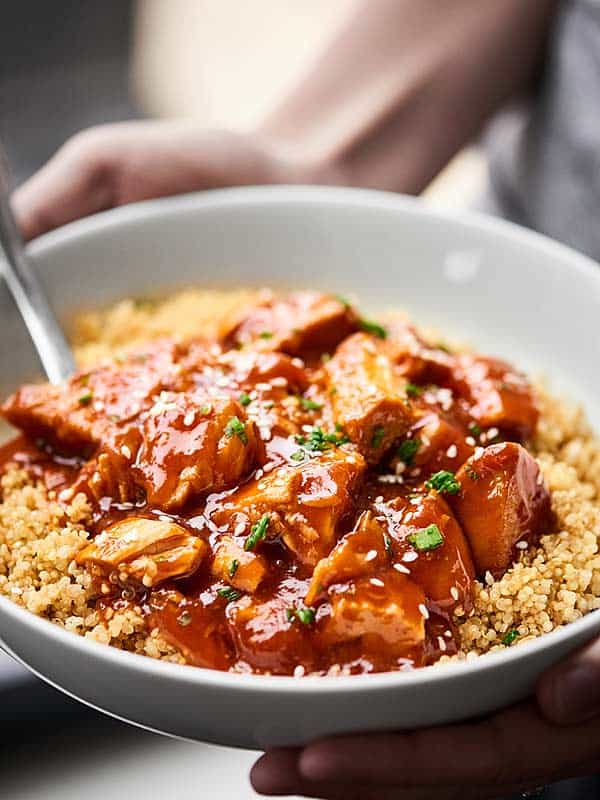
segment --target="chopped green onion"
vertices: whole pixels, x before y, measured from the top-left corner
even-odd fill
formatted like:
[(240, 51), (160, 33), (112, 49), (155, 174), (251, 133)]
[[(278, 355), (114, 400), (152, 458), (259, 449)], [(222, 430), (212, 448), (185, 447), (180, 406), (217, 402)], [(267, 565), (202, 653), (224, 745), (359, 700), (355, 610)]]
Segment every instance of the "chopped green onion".
[(454, 473), (444, 470), (435, 473), (425, 482), (425, 486), (429, 489), (433, 489), (442, 494), (447, 494), (454, 495), (459, 493), (461, 488), (460, 484), (456, 479)]
[(242, 593), (232, 587), (222, 587), (217, 590), (217, 594), (221, 597), (227, 600), (227, 602), (233, 602), (239, 599), (242, 595)]
[(232, 438), (235, 434), (245, 446), (248, 444), (248, 437), (244, 425), (237, 416), (232, 416), (225, 427), (225, 434), (228, 438)]
[(385, 434), (385, 430), (383, 426), (378, 426), (373, 429), (373, 432), (371, 442), (371, 447), (375, 448), (379, 448), (383, 441)]
[(269, 339), (273, 337), (273, 332), (264, 330), (266, 331), (262, 331), (259, 335), (261, 339)]
[(414, 384), (410, 382), (407, 383), (405, 388), (406, 394), (410, 397), (414, 398), (419, 396), (423, 393), (423, 388)]
[(253, 550), (257, 543), (264, 539), (269, 525), (270, 519), (268, 514), (264, 514), (260, 521), (251, 527), (251, 532), (245, 541), (244, 548), (247, 552)]
[(335, 299), (347, 309), (351, 306), (348, 300), (344, 297), (340, 295), (334, 295)]
[(365, 332), (375, 336), (381, 339), (387, 339), (387, 330), (382, 326), (376, 322), (368, 320), (363, 318), (359, 322), (361, 329)]
[(320, 451), (322, 452), (331, 448), (331, 445), (339, 446), (350, 441), (347, 435), (345, 435), (341, 429), (337, 431), (337, 425), (335, 433), (325, 433), (321, 427), (316, 427), (306, 436), (295, 434), (295, 441), (302, 446), (311, 451)]
[(477, 437), (481, 434), (482, 430), (480, 426), (476, 423), (471, 423), (468, 428), (470, 433), (475, 437)]
[(297, 462), (300, 462), (304, 460), (306, 456), (304, 451), (300, 449), (296, 451), (290, 455), (290, 459)]
[(466, 468), (466, 473), (471, 480), (475, 481), (479, 480), (480, 476), (475, 470), (471, 468)]
[(503, 645), (509, 646), (514, 643), (519, 636), (520, 635), (519, 631), (515, 629), (511, 629), (503, 636), (502, 641)]
[(407, 537), (408, 542), (417, 550), (421, 552), (426, 552), (436, 549), (444, 543), (444, 538), (439, 528), (436, 524), (431, 524), (425, 528), (417, 531)]
[(179, 625), (184, 627), (190, 624), (192, 620), (192, 614), (188, 611), (183, 611), (177, 618), (176, 620)]
[(391, 537), (387, 534), (383, 534), (384, 547), (386, 552), (391, 559), (393, 557), (393, 553), (392, 542)]
[(330, 353), (326, 352), (323, 352), (321, 355), (321, 360), (324, 364), (325, 363), (331, 360), (331, 356)]
[(316, 402), (310, 399), (302, 397), (299, 397), (299, 401), (304, 410), (314, 411), (318, 411), (322, 409), (322, 404)]
[(229, 566), (228, 571), (230, 577), (233, 577), (236, 573), (239, 567), (239, 560), (237, 559), (233, 559)]
[(412, 439), (407, 439), (402, 442), (398, 448), (397, 453), (398, 458), (407, 465), (411, 465), (413, 463), (414, 457), (418, 451), (421, 443), (417, 437)]
[(305, 625), (309, 625), (315, 620), (315, 612), (312, 608), (303, 607), (299, 608), (286, 610), (287, 619), (291, 622), (295, 618)]
[(93, 395), (91, 391), (88, 391), (79, 396), (78, 401), (80, 405), (85, 406), (89, 405), (92, 401)]
[(239, 396), (239, 401), (241, 405), (245, 407), (249, 405), (251, 403), (251, 399), (248, 393), (244, 392)]
[(208, 415), (212, 410), (212, 404), (208, 403), (204, 404), (200, 407), (199, 411), (201, 415)]

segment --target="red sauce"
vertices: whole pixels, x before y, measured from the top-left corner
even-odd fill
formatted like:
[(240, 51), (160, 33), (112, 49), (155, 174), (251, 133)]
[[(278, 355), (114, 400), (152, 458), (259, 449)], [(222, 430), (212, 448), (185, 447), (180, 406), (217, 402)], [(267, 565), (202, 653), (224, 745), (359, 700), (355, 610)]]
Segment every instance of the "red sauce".
[(426, 343), (407, 325), (357, 334), (362, 323), (352, 308), (330, 296), (306, 294), (264, 302), (235, 323), (220, 342), (195, 341), (182, 345), (162, 340), (123, 361), (82, 373), (62, 387), (25, 386), (4, 404), (3, 414), (24, 433), (0, 450), (0, 471), (13, 466), (27, 471), (67, 502), (76, 490), (87, 494), (93, 509), (90, 544), (78, 557), (96, 577), (99, 610), (134, 603), (191, 664), (219, 669), (280, 674), (384, 671), (425, 665), (457, 651), (457, 619), (471, 610), (474, 579), (489, 569), (500, 575), (516, 557), (518, 540), (534, 541), (550, 523), (549, 498), (535, 462), (522, 445), (536, 428), (537, 412), (531, 387), (506, 363), (478, 356), (456, 356)]

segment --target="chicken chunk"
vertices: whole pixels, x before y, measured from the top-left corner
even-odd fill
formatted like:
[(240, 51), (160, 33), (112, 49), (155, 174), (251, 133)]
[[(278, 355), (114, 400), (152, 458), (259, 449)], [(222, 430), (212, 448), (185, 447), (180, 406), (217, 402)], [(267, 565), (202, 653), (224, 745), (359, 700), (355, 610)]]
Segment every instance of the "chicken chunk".
[(295, 292), (282, 297), (273, 297), (252, 309), (233, 329), (226, 338), (227, 345), (231, 346), (252, 344), (263, 349), (278, 350), (291, 355), (309, 356), (331, 351), (345, 337), (357, 329), (358, 321), (356, 314), (347, 304), (331, 295), (314, 292)]
[(426, 494), (414, 495), (410, 497), (402, 496), (378, 505), (377, 512), (385, 518), (384, 528), (389, 538), (389, 552), (395, 566), (422, 588), (427, 598), (428, 607), (438, 612), (446, 612), (460, 605), (468, 611), (472, 604), (472, 594), (475, 570), (469, 544), (446, 500), (434, 490)]
[(391, 562), (386, 547), (384, 531), (378, 522), (374, 520), (371, 512), (363, 512), (352, 531), (343, 536), (337, 543), (328, 556), (320, 560), (316, 566), (305, 599), (306, 606), (313, 605), (317, 600), (331, 585), (366, 575), (374, 575), (389, 568)]
[(439, 347), (433, 347), (426, 343), (418, 334), (413, 326), (402, 320), (396, 320), (388, 324), (385, 348), (397, 371), (410, 381), (419, 384), (435, 384), (441, 386), (448, 385), (455, 363), (455, 358)]
[(509, 364), (497, 359), (468, 355), (463, 355), (458, 357), (453, 380), (458, 392), (468, 400), (471, 406), (470, 413), (482, 428), (493, 427), (526, 441), (534, 433), (539, 415), (532, 388), (526, 379), (512, 368)]
[(358, 453), (339, 448), (327, 451), (314, 458), (307, 458), (297, 466), (285, 465), (270, 472), (257, 480), (250, 481), (216, 504), (215, 510), (206, 509), (210, 517), (218, 526), (227, 525), (231, 531), (242, 527), (247, 538), (250, 534), (250, 528), (266, 518), (265, 539), (281, 536), (284, 543), (304, 565), (314, 566), (330, 550), (335, 540), (338, 523), (353, 509), (355, 493), (366, 467), (364, 460)]
[(431, 473), (441, 470), (448, 470), (455, 471), (474, 451), (474, 447), (467, 443), (465, 431), (458, 425), (444, 418), (441, 414), (432, 412), (424, 414), (412, 428), (412, 439), (416, 441), (414, 456), (410, 459), (415, 466), (423, 468), (425, 474)]
[(32, 437), (42, 437), (56, 445), (88, 454), (137, 418), (141, 411), (152, 403), (152, 399), (169, 381), (176, 360), (176, 345), (166, 340), (153, 345), (150, 353), (134, 353), (121, 364), (111, 363), (75, 376), (66, 383), (57, 386), (43, 385), (25, 385), (5, 402), (0, 411), (6, 420)]
[(377, 579), (361, 578), (346, 585), (335, 586), (330, 589), (329, 596), (331, 608), (330, 616), (323, 620), (321, 636), (324, 642), (335, 645), (361, 639), (361, 653), (368, 658), (371, 651), (379, 652), (383, 646), (390, 655), (405, 656), (407, 649), (421, 646), (425, 638), (425, 620), (423, 612), (425, 596), (421, 588), (409, 578), (389, 569)]
[(267, 560), (258, 554), (246, 551), (242, 545), (230, 537), (223, 537), (216, 548), (211, 571), (214, 576), (243, 592), (254, 593), (261, 583), (267, 573)]
[(194, 574), (208, 551), (208, 545), (201, 539), (191, 534), (182, 527), (172, 522), (138, 517), (129, 517), (112, 525), (100, 534), (77, 555), (78, 564), (94, 565), (107, 575), (116, 572), (127, 580), (139, 582), (148, 587), (152, 587), (170, 578), (181, 578)]
[(210, 491), (217, 492), (234, 486), (249, 473), (255, 462), (260, 444), (255, 424), (247, 418), (243, 408), (238, 402), (225, 397), (209, 397), (202, 393), (179, 394), (167, 393), (146, 414), (140, 430), (141, 442), (133, 461), (132, 472), (135, 480), (145, 491), (149, 503), (168, 510), (179, 508), (194, 496)]
[(549, 529), (551, 522), (550, 496), (536, 461), (521, 445), (514, 443), (505, 443), (490, 446), (478, 452), (465, 463), (456, 476), (461, 486), (461, 492), (450, 498), (450, 503), (470, 543), (474, 558), (477, 574), (482, 575), (487, 571), (499, 578), (516, 558), (519, 542), (534, 543)]
[(392, 443), (406, 433), (412, 422), (412, 414), (406, 393), (406, 380), (396, 375), (383, 345), (367, 334), (357, 333), (345, 340), (337, 349), (334, 356), (325, 366), (328, 385), (335, 416), (352, 441), (356, 444), (369, 463), (378, 463)]

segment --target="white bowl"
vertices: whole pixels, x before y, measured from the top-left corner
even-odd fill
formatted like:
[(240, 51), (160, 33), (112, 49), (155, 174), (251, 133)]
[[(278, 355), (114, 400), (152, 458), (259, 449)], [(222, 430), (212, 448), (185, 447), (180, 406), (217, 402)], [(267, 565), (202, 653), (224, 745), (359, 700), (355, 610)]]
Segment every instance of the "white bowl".
[[(55, 305), (62, 313), (131, 295), (162, 293), (180, 284), (237, 285), (288, 285), (294, 287), (319, 287), (359, 295), (365, 308), (405, 307), (418, 321), (471, 341), (483, 350), (508, 357), (523, 368), (548, 375), (551, 387), (583, 403), (596, 429), (600, 429), (600, 386), (598, 321), (600, 314), (600, 272), (592, 262), (560, 245), (506, 223), (472, 215), (454, 216), (433, 211), (417, 201), (385, 193), (346, 189), (273, 187), (233, 189), (160, 200), (126, 207), (69, 225), (34, 242), (29, 248)], [(600, 614), (595, 613), (537, 640), (468, 662), (410, 672), (339, 678), (295, 678), (237, 675), (164, 663), (85, 640), (27, 612), (5, 598), (0, 598), (0, 633), (4, 647), (46, 681), (97, 708), (155, 730), (188, 738), (253, 748), (298, 744), (324, 734), (373, 729), (411, 728), (460, 720), (510, 704), (530, 694), (541, 672), (600, 631)], [(0, 286), (0, 394), (35, 374), (36, 361), (4, 288)]]

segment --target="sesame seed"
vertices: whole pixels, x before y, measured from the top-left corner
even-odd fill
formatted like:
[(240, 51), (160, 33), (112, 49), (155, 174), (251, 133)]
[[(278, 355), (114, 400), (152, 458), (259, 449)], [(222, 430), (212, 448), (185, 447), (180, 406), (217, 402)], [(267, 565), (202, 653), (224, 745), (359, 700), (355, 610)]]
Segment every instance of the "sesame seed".
[(267, 392), (271, 391), (272, 387), (271, 383), (261, 382), (256, 384), (256, 388), (258, 391)]
[(370, 583), (374, 586), (379, 587), (384, 587), (384, 583), (381, 579), (374, 577), (370, 579)]
[(303, 360), (297, 357), (294, 357), (291, 361), (292, 364), (296, 367), (302, 369), (305, 365)]
[(471, 436), (469, 436), (465, 438), (465, 443), (470, 446), (473, 447), (475, 447), (476, 443), (475, 439)]
[(452, 598), (456, 601), (458, 601), (459, 597), (459, 593), (457, 588), (455, 587), (457, 586), (452, 586), (450, 589), (450, 594)]
[(418, 605), (418, 609), (421, 614), (425, 620), (429, 619), (429, 612), (425, 605), (421, 603), (421, 604)]
[(234, 531), (234, 535), (238, 536), (244, 533), (246, 529), (246, 523), (242, 522), (239, 522), (235, 527)]
[(303, 426), (302, 424), (301, 430), (306, 433), (311, 433), (313, 430), (313, 426), (308, 424), (304, 424)]
[(443, 652), (445, 652), (447, 648), (446, 642), (444, 640), (441, 636), (438, 636), (437, 638), (439, 649)]
[(126, 445), (122, 445), (120, 449), (121, 454), (127, 459), (131, 459), (131, 452), (130, 448)]
[(522, 540), (516, 543), (516, 548), (520, 550), (526, 550), (529, 546), (527, 541)]
[(304, 676), (305, 674), (305, 667), (302, 665), (297, 665), (294, 670), (293, 674), (294, 678), (300, 678)]
[(365, 556), (365, 561), (370, 561), (374, 560), (377, 556), (377, 551), (373, 549), (369, 550)]
[(399, 484), (403, 483), (403, 479), (400, 475), (392, 474), (387, 474), (383, 475), (379, 475), (377, 479), (379, 483), (390, 484)]
[(447, 457), (452, 459), (456, 457), (458, 453), (458, 450), (456, 444), (452, 444), (447, 450), (446, 453)]
[(488, 441), (492, 440), (494, 438), (499, 435), (499, 431), (497, 427), (493, 427), (489, 429), (487, 433), (487, 437)]
[(384, 499), (382, 495), (380, 495), (376, 497), (374, 502), (378, 504), (383, 502)]
[(264, 474), (264, 470), (259, 468), (256, 472), (254, 477), (258, 480), (258, 479), (262, 478), (263, 474)]
[(195, 419), (195, 413), (194, 411), (190, 411), (185, 414), (183, 421), (183, 424), (188, 427), (192, 425)]
[(283, 387), (287, 386), (288, 381), (285, 377), (281, 376), (277, 376), (271, 379), (271, 385), (274, 387)]
[(264, 464), (262, 469), (265, 474), (270, 472), (275, 468), (276, 464), (273, 462), (268, 462)]
[(404, 553), (402, 557), (402, 561), (408, 563), (415, 561), (418, 557), (418, 553), (412, 550), (405, 553)]
[(407, 567), (400, 563), (393, 563), (393, 568), (397, 571), (404, 574), (411, 574), (409, 569)]

